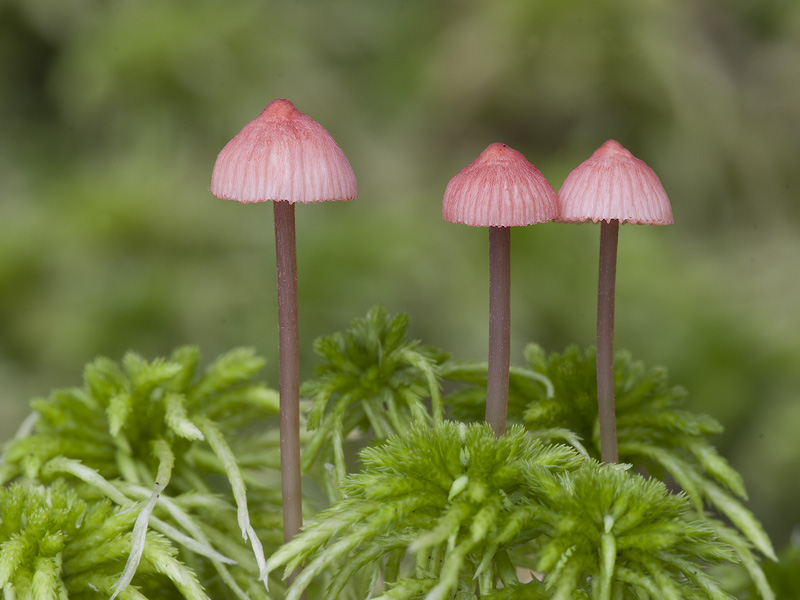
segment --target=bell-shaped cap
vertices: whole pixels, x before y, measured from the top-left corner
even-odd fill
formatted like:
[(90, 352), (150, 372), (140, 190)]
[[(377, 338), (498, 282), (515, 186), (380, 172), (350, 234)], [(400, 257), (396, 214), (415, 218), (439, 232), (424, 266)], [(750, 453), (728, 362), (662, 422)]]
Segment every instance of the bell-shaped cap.
[(601, 221), (617, 220), (621, 222), (660, 225), (673, 224), (672, 209), (666, 193), (656, 174), (641, 160), (635, 157), (616, 140), (608, 140), (585, 161), (575, 168), (567, 177), (558, 193), (559, 213), (558, 220), (562, 222)]
[(501, 143), (492, 143), (475, 160), (452, 178), (446, 188), (443, 201), (443, 219), (452, 222), (475, 226), (494, 227), (521, 226), (548, 221), (556, 217), (557, 211), (556, 193), (541, 172), (519, 152)]
[(247, 124), (220, 152), (213, 169), (210, 192), (217, 197), (246, 203), (273, 200), (304, 203), (333, 200), (349, 200), (358, 197), (355, 175), (344, 153), (325, 129), (311, 118), (297, 110), (289, 100), (276, 99), (267, 106), (258, 117)]

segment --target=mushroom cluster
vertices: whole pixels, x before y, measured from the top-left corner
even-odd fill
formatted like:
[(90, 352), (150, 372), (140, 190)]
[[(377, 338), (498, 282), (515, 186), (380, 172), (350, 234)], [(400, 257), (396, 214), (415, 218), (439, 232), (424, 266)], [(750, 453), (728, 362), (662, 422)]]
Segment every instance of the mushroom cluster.
[[(614, 293), (619, 223), (671, 224), (672, 214), (667, 195), (653, 171), (614, 140), (609, 140), (568, 175), (558, 195), (541, 172), (519, 152), (502, 143), (493, 143), (448, 182), (443, 199), (443, 218), (450, 222), (489, 228), (489, 339), (486, 420), (498, 438), (506, 431), (510, 360), (510, 228), (551, 221), (574, 222), (589, 220), (601, 222), (597, 333), (597, 373), (601, 455), (605, 462), (617, 462), (614, 409), (613, 354)], [(302, 527), (299, 457), (299, 366), (297, 277), (294, 204), (331, 200), (349, 200), (357, 197), (356, 179), (345, 155), (325, 129), (285, 99), (275, 99), (221, 150), (214, 167), (210, 191), (217, 197), (247, 203), (273, 200), (276, 250), (279, 324), (281, 465), (285, 540), (291, 539)]]
[(615, 140), (609, 140), (569, 174), (557, 195), (545, 178), (522, 154), (501, 143), (491, 144), (479, 157), (450, 180), (444, 193), (443, 216), (446, 221), (489, 227), (490, 298), (489, 307), (490, 314), (486, 418), (498, 436), (505, 433), (508, 397), (510, 330), (510, 227), (555, 220), (561, 222), (601, 221), (597, 332), (597, 378), (601, 455), (604, 462), (618, 462), (614, 405), (613, 353), (614, 295), (619, 224), (624, 222), (661, 225), (672, 223), (672, 211), (666, 193), (654, 172)]

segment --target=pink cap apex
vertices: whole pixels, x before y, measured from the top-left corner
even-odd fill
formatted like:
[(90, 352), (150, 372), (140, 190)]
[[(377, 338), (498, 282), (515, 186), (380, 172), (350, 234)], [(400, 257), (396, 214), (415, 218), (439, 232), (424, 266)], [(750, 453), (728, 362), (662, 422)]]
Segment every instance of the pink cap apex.
[(659, 225), (673, 224), (672, 209), (667, 195), (656, 174), (642, 161), (633, 156), (628, 150), (615, 140), (608, 140), (587, 159), (568, 175), (558, 194), (559, 212), (559, 221), (566, 222), (617, 220), (624, 222)]
[(271, 102), (261, 113), (264, 117), (274, 121), (290, 121), (291, 119), (296, 117), (296, 114), (302, 114), (296, 108), (291, 101), (281, 98), (277, 98)]
[(246, 203), (272, 200), (304, 203), (331, 200), (349, 200), (358, 197), (355, 176), (345, 155), (327, 131), (318, 123), (295, 108), (289, 100), (279, 98), (271, 102), (258, 117), (247, 124), (220, 152), (213, 169), (210, 191), (214, 196)]
[(496, 227), (523, 226), (555, 219), (557, 209), (555, 192), (541, 172), (519, 152), (501, 143), (492, 143), (475, 160), (451, 179), (446, 188), (443, 201), (443, 218), (447, 221), (475, 226)]

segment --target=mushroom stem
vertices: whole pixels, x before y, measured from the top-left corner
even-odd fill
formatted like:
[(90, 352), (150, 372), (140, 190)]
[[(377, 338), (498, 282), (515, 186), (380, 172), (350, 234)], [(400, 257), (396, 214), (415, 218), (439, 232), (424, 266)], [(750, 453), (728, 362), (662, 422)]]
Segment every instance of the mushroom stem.
[(613, 361), (614, 314), (616, 268), (619, 226), (619, 219), (601, 220), (599, 263), (596, 358), (597, 362), (597, 380), (601, 460), (606, 463), (618, 463), (618, 453), (616, 431)]
[(510, 227), (491, 227), (489, 229), (489, 287), (490, 299), (488, 372), (487, 389), (486, 420), (491, 426), (497, 438), (505, 433), (506, 427), (509, 381), (510, 349)]
[(302, 511), (300, 465), (299, 422), (299, 348), (297, 270), (294, 204), (286, 201), (274, 201), (274, 215), (277, 273), (279, 340), (280, 435), (280, 447), (284, 540), (289, 542), (302, 528)]

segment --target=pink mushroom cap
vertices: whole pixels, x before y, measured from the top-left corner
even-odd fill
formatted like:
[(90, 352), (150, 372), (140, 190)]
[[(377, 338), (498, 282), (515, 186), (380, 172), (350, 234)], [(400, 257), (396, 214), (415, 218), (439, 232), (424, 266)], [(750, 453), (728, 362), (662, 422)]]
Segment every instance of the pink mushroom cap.
[(521, 226), (548, 221), (557, 216), (557, 201), (555, 191), (540, 171), (519, 152), (501, 143), (492, 143), (475, 160), (452, 178), (446, 188), (443, 201), (443, 218), (450, 222), (474, 226), (495, 227)]
[(585, 161), (576, 167), (566, 178), (558, 194), (559, 213), (558, 222), (606, 221), (617, 220), (623, 222), (658, 225), (673, 224), (672, 209), (666, 193), (657, 175), (641, 160), (635, 157), (616, 140), (608, 140)]
[(272, 101), (258, 117), (248, 123), (219, 153), (213, 169), (210, 191), (216, 197), (247, 203), (272, 200), (304, 203), (334, 200), (349, 200), (357, 197), (357, 187), (354, 173), (345, 155), (324, 127), (295, 108), (289, 100), (279, 98)]

